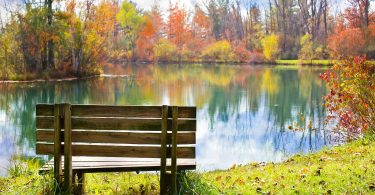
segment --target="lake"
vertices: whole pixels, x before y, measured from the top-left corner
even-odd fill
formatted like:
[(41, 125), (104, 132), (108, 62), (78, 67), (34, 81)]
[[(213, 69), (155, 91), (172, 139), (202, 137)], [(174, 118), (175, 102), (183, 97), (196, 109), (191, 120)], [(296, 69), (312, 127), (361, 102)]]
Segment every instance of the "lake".
[[(244, 164), (252, 161), (265, 162), (279, 162), (294, 154), (312, 152), (332, 144), (332, 137), (326, 130), (324, 121), (326, 113), (323, 103), (322, 96), (327, 93), (327, 88), (324, 82), (319, 78), (319, 74), (323, 72), (324, 68), (276, 66), (197, 65), (118, 65), (105, 68), (105, 76), (81, 80), (58, 82), (20, 83), (0, 83), (0, 174), (5, 175), (9, 160), (14, 156), (20, 156), (35, 157), (35, 104), (40, 103), (55, 103), (68, 102), (74, 104), (146, 105), (160, 105), (164, 104), (177, 105), (197, 106), (197, 164), (199, 170), (227, 169), (236, 164)], [(120, 75), (130, 75), (125, 77)]]

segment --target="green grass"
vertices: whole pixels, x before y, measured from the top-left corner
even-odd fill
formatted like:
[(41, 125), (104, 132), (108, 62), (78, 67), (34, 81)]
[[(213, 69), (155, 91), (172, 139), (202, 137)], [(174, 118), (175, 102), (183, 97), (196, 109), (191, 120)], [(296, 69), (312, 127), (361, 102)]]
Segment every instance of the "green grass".
[(190, 191), (195, 191), (195, 194), (297, 194), (375, 194), (375, 143), (367, 140), (360, 140), (341, 147), (336, 147), (332, 149), (326, 149), (317, 153), (304, 156), (298, 155), (290, 158), (285, 162), (273, 164), (253, 163), (243, 166), (235, 166), (229, 170), (204, 173), (190, 173), (187, 178), (187, 185)]
[(51, 174), (46, 175), (42, 176), (38, 174), (38, 170), (41, 166), (40, 160), (36, 159), (13, 158), (11, 164), (8, 168), (8, 175), (10, 176), (4, 177), (0, 177), (0, 194), (50, 194), (53, 190), (53, 178)]
[[(366, 139), (362, 139), (343, 146), (335, 147), (331, 149), (325, 149), (316, 153), (305, 155), (296, 155), (281, 163), (251, 163), (247, 165), (242, 165), (234, 166), (228, 170), (205, 172), (188, 172), (183, 179), (182, 185), (181, 194), (375, 194), (375, 142)], [(157, 194), (159, 190), (158, 175), (153, 173), (140, 174), (130, 173), (96, 173), (94, 174), (87, 174), (86, 185), (86, 190), (87, 194)], [(40, 161), (34, 160), (16, 159), (9, 171), (9, 176), (4, 178), (0, 178), (0, 194), (43, 194), (53, 192), (53, 180), (51, 174), (44, 176), (38, 175), (37, 171), (40, 166)]]
[(276, 60), (275, 63), (279, 65), (279, 64), (282, 65), (323, 65), (327, 66), (328, 65), (332, 65), (338, 62), (338, 60)]

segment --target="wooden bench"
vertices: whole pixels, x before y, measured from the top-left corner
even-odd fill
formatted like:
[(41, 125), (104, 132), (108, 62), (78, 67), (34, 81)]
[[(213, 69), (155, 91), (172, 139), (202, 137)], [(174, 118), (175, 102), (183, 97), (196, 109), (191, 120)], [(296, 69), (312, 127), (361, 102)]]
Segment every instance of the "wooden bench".
[[(43, 155), (53, 155), (53, 159), (43, 166), (39, 173), (53, 170), (57, 185), (65, 192), (71, 193), (73, 189), (78, 193), (84, 193), (84, 174), (98, 172), (160, 171), (160, 194), (170, 193), (175, 195), (177, 191), (176, 175), (178, 170), (193, 170), (197, 167), (195, 162), (196, 124), (196, 107), (158, 106), (115, 106), (99, 105), (37, 104), (36, 109), (36, 153)], [(74, 181), (77, 175), (78, 181)]]

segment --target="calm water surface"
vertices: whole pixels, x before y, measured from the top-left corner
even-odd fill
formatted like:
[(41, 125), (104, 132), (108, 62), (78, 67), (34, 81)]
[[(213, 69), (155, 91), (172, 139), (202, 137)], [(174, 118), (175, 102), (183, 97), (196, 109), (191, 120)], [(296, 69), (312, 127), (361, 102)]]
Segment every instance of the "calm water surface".
[[(155, 65), (117, 65), (106, 69), (106, 77), (72, 81), (60, 82), (17, 84), (0, 84), (0, 175), (5, 175), (9, 160), (14, 156), (22, 155), (29, 157), (35, 157), (35, 104), (40, 103), (52, 103), (69, 102), (73, 104), (151, 105), (159, 105), (164, 104), (197, 106), (197, 163), (200, 170), (225, 169), (230, 167), (234, 164), (242, 164), (254, 161), (278, 162), (296, 153), (305, 153), (318, 150), (325, 146), (330, 144), (330, 136), (324, 129), (325, 110), (322, 104), (322, 97), (327, 91), (325, 84), (318, 76), (324, 69), (304, 67), (294, 68), (279, 66), (247, 66)], [(290, 130), (288, 126), (297, 126), (299, 131)], [(133, 75), (130, 77), (118, 77), (110, 75)]]

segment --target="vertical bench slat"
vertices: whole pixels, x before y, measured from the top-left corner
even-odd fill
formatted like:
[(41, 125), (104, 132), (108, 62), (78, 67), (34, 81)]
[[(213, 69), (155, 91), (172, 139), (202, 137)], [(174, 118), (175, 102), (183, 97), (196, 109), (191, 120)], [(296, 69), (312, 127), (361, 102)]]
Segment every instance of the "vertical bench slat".
[(161, 132), (162, 130), (161, 137), (161, 161), (160, 180), (160, 194), (166, 194), (166, 161), (167, 153), (166, 155), (167, 149), (167, 135), (168, 111), (168, 107), (167, 105), (163, 105), (162, 108), (162, 117)]
[(71, 108), (70, 104), (64, 104), (64, 179), (65, 189), (69, 191), (68, 192), (69, 194), (72, 186), (73, 173), (72, 175), (72, 147), (71, 128)]
[(178, 108), (177, 106), (173, 106), (172, 109), (172, 146), (171, 165), (171, 172), (172, 182), (171, 189), (173, 194), (177, 194), (177, 174), (176, 176), (177, 168), (177, 140), (178, 122)]
[[(61, 117), (61, 109), (59, 104), (55, 104), (54, 107), (54, 177), (58, 185), (62, 184), (61, 183), (62, 168), (61, 165), (61, 135), (60, 137), (61, 131), (60, 119)], [(55, 188), (58, 189), (60, 188)]]

